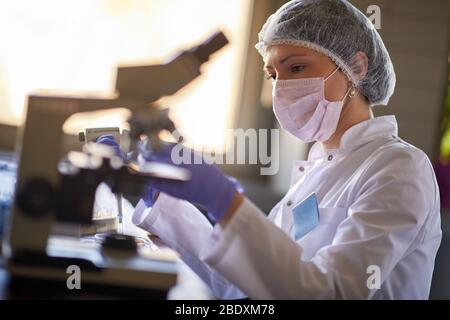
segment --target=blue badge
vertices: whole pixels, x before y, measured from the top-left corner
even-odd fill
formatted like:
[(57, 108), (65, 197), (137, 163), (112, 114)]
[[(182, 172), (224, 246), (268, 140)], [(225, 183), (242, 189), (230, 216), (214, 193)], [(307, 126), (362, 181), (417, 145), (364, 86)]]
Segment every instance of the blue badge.
[(319, 224), (319, 214), (317, 198), (315, 193), (313, 193), (307, 197), (307, 198), (297, 205), (292, 209), (293, 215), (294, 224), (293, 229), (293, 235), (295, 240), (300, 239), (313, 229)]

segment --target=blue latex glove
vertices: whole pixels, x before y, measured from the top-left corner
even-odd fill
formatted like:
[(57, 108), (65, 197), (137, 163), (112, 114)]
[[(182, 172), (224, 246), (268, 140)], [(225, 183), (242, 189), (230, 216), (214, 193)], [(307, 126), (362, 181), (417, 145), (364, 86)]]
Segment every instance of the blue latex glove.
[(147, 207), (153, 207), (153, 206), (156, 201), (157, 196), (159, 193), (159, 191), (150, 185), (149, 185), (143, 198), (144, 202)]
[(96, 138), (95, 143), (99, 143), (102, 144), (109, 146), (113, 148), (116, 156), (120, 157), (121, 159), (125, 161), (126, 157), (125, 153), (122, 151), (112, 135), (103, 135)]
[[(150, 185), (149, 186), (143, 198), (144, 202), (145, 203), (147, 207), (152, 207), (156, 201), (157, 197), (159, 194), (159, 190), (156, 189)], [(234, 184), (236, 189), (239, 193), (243, 193), (244, 192), (244, 188), (236, 178), (229, 176), (226, 177)]]
[[(219, 221), (225, 214), (229, 208), (236, 192), (242, 192), (243, 189), (235, 178), (230, 178), (223, 174), (217, 166), (208, 164), (202, 161), (201, 155), (183, 146), (182, 152), (188, 152), (191, 156), (191, 164), (181, 164), (177, 165), (190, 171), (192, 177), (187, 181), (180, 181), (152, 178), (149, 187), (145, 200), (147, 205), (152, 206), (157, 191), (161, 191), (170, 195), (202, 206), (208, 211), (208, 215), (213, 222)], [(165, 144), (160, 151), (151, 152), (141, 147), (141, 156), (147, 161), (152, 161), (175, 165), (171, 159), (171, 154), (175, 144)], [(192, 158), (196, 158), (195, 162)]]

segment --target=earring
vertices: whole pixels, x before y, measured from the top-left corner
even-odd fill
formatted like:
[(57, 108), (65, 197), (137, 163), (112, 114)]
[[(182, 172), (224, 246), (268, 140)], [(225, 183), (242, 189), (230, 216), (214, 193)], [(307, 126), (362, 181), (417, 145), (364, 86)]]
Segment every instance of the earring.
[(349, 93), (349, 98), (353, 98), (356, 94), (356, 89), (353, 85)]

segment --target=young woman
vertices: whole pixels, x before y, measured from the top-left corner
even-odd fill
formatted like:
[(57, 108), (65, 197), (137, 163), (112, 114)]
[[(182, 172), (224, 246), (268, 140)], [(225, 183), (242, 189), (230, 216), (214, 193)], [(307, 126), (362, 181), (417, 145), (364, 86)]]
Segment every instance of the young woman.
[[(297, 299), (424, 299), (428, 297), (436, 253), (441, 240), (439, 194), (432, 167), (426, 154), (398, 137), (395, 116), (372, 118), (371, 106), (387, 103), (395, 88), (395, 73), (388, 53), (379, 35), (369, 20), (348, 2), (341, 0), (295, 0), (287, 3), (269, 18), (260, 33), (257, 48), (264, 59), (267, 76), (273, 80), (273, 110), (282, 127), (302, 141), (316, 141), (306, 160), (295, 164), (290, 190), (267, 216), (239, 191), (238, 187), (215, 166), (206, 164), (183, 164), (193, 174), (188, 182), (153, 180), (147, 200), (139, 202), (133, 218), (137, 225), (157, 235), (180, 254), (181, 258), (207, 283), (218, 298)], [(158, 153), (141, 153), (145, 159), (170, 163), (173, 145)], [(203, 205), (216, 225), (212, 225), (192, 203)]]

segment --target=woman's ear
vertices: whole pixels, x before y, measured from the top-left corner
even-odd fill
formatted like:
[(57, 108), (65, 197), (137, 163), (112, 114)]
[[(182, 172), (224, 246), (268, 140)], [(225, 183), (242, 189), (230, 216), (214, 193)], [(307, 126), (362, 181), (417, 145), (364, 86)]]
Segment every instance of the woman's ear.
[(364, 79), (367, 73), (368, 69), (368, 58), (366, 54), (364, 52), (358, 51), (354, 56), (352, 60), (353, 73), (357, 76), (358, 80), (360, 80)]

